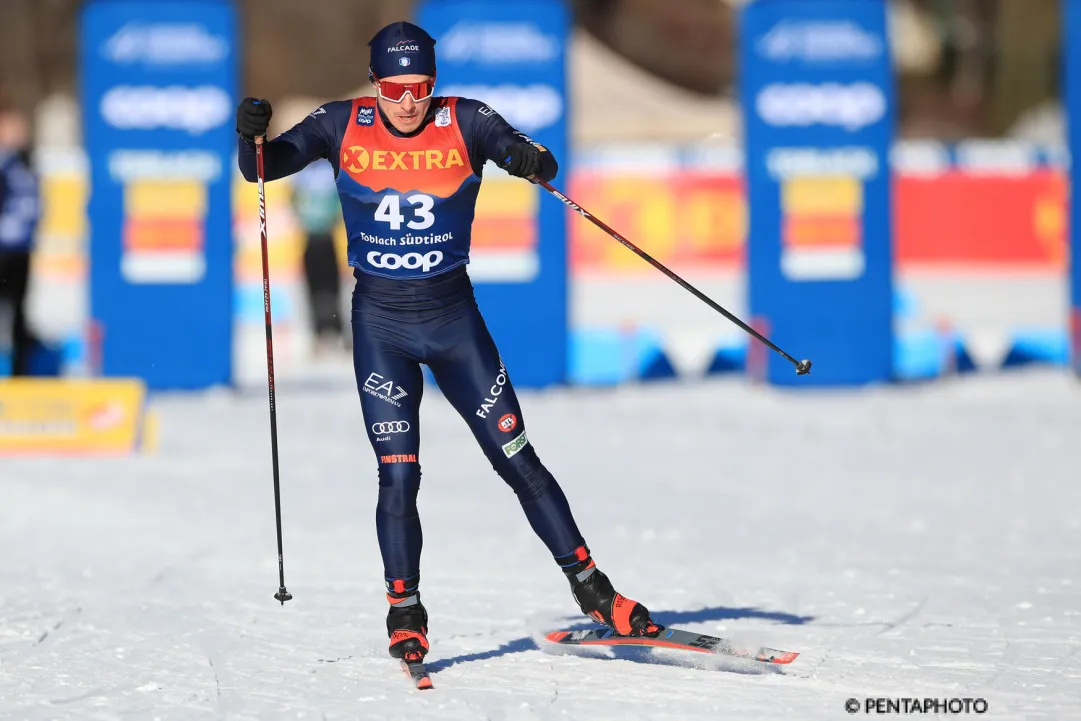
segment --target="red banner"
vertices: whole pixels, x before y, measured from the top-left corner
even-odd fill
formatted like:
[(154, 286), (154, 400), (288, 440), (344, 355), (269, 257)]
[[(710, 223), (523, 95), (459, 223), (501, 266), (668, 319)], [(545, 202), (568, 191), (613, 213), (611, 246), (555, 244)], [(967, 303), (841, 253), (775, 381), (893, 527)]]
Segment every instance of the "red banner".
[[(955, 170), (932, 176), (900, 175), (895, 181), (894, 228), (895, 259), (899, 266), (963, 266), (971, 268), (1025, 267), (1035, 270), (1061, 270), (1067, 259), (1066, 219), (1069, 187), (1062, 172), (1043, 168), (1013, 177), (1006, 175), (974, 175)], [(743, 180), (737, 175), (683, 171), (653, 175), (642, 173), (616, 175), (581, 170), (574, 175), (569, 191), (570, 197), (664, 264), (695, 270), (729, 268), (742, 264), (747, 228), (747, 210)], [(571, 264), (575, 273), (649, 271), (649, 266), (587, 222), (571, 218)], [(819, 230), (808, 227), (800, 233)]]

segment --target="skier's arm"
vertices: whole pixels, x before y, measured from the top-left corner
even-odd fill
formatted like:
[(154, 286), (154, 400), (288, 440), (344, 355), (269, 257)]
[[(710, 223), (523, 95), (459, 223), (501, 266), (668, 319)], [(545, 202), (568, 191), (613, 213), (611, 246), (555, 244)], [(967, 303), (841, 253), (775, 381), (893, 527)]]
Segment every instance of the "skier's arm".
[(457, 103), (456, 115), (470, 149), (471, 158), (475, 160), (474, 168), (478, 170), (485, 160), (491, 160), (497, 165), (520, 177), (534, 176), (547, 182), (555, 178), (558, 172), (558, 162), (550, 151), (510, 125), (507, 121), (490, 107), (472, 99), (460, 98)]
[[(338, 101), (322, 106), (288, 131), (272, 140), (264, 142), (264, 162), (265, 180), (270, 181), (285, 177), (301, 170), (318, 158), (337, 158), (337, 147), (340, 142), (337, 126), (339, 118), (343, 113), (342, 104), (352, 106), (346, 101)], [(253, 136), (265, 133), (266, 126), (269, 122), (269, 112), (264, 121), (258, 116), (244, 116), (244, 103), (238, 111), (238, 164), (243, 177), (249, 182), (257, 182), (256, 152)], [(344, 114), (348, 115), (350, 109), (344, 108)]]

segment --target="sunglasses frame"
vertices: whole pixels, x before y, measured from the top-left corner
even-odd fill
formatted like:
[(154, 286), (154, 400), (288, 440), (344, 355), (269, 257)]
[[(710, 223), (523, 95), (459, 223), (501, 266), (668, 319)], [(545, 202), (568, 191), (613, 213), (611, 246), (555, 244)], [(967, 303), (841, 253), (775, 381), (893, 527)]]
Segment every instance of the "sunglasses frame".
[[(370, 80), (375, 84), (378, 93), (380, 97), (388, 102), (399, 104), (404, 101), (405, 96), (407, 93), (412, 96), (415, 102), (420, 102), (428, 99), (434, 96), (436, 81), (436, 76), (433, 74), (430, 82), (431, 86), (431, 90), (429, 94), (421, 98), (417, 98), (409, 88), (404, 91), (399, 99), (395, 100), (384, 95), (382, 86), (383, 82), (393, 82), (391, 81), (383, 81), (370, 70), (369, 72)], [(404, 86), (419, 85), (423, 83), (391, 83)]]

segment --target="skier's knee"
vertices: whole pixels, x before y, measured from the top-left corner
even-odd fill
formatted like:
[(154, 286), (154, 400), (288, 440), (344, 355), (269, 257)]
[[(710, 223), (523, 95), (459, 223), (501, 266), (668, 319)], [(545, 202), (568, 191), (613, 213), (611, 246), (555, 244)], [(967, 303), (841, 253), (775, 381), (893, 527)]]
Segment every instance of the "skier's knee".
[(512, 488), (522, 502), (532, 501), (543, 495), (553, 480), (552, 475), (533, 453), (532, 458), (524, 458), (516, 463), (507, 463), (497, 470), (506, 483)]
[(378, 507), (380, 511), (399, 518), (409, 518), (417, 515), (416, 499), (418, 495), (421, 475), (418, 463), (413, 462), (381, 462), (379, 468), (379, 484)]

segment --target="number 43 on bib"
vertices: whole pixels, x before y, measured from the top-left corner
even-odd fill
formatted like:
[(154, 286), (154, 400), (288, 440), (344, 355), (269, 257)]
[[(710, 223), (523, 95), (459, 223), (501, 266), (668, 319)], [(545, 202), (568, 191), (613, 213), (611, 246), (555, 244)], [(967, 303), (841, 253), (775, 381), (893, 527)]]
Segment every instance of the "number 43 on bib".
[(396, 194), (389, 194), (384, 196), (374, 215), (375, 220), (388, 223), (391, 230), (401, 230), (403, 223), (411, 230), (424, 230), (433, 226), (435, 222), (435, 215), (431, 212), (434, 207), (434, 200), (431, 196), (423, 194), (413, 194), (404, 199), (410, 204), (412, 213), (414, 219), (406, 222), (406, 216), (402, 214), (400, 196)]

